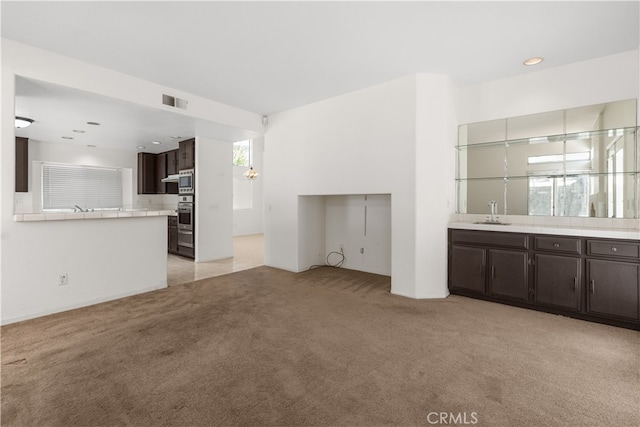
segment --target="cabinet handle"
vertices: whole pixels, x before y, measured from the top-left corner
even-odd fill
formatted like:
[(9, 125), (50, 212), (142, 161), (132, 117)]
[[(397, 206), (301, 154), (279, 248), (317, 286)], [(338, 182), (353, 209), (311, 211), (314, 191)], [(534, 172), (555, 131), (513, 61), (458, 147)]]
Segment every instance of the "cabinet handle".
[(495, 266), (492, 265), (491, 270), (491, 277), (494, 278), (495, 278)]
[(555, 243), (553, 244), (554, 248), (559, 248), (560, 246), (560, 244), (559, 243)]
[(593, 296), (595, 293), (595, 282), (596, 281), (592, 280), (590, 282), (590, 291)]
[(612, 247), (611, 250), (613, 252), (617, 252), (618, 249), (616, 247)]
[(578, 278), (576, 277), (574, 277), (574, 282), (573, 291), (576, 292), (577, 290)]

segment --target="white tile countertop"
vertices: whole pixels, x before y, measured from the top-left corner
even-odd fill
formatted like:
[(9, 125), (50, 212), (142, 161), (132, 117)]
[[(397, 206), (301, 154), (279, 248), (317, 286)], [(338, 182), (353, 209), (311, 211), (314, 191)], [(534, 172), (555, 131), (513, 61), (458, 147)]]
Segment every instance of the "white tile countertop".
[(493, 231), (534, 234), (539, 234), (560, 235), (582, 237), (609, 238), (621, 239), (640, 240), (640, 229), (628, 228), (611, 228), (564, 225), (555, 225), (547, 224), (543, 225), (510, 223), (504, 222), (509, 225), (487, 224), (479, 224), (472, 222), (450, 222), (447, 228), (454, 229), (461, 229), (487, 231)]
[(131, 217), (151, 217), (176, 215), (175, 210), (132, 210), (128, 211), (107, 211), (85, 212), (51, 212), (43, 213), (15, 214), (13, 218), (15, 222), (46, 221), (75, 220), (102, 219), (133, 218)]

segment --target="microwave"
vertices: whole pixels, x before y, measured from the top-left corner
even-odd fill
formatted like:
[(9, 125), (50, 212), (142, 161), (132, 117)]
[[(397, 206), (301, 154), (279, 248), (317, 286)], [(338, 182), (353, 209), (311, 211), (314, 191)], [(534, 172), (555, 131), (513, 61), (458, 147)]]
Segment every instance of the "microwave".
[(194, 169), (183, 170), (179, 171), (178, 184), (179, 194), (194, 194)]

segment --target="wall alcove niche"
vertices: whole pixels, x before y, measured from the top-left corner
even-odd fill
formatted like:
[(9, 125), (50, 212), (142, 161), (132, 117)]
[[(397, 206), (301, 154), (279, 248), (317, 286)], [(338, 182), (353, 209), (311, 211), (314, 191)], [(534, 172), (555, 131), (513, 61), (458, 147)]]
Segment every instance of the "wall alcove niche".
[(636, 99), (620, 101), (529, 115), (461, 125), (459, 129), (457, 152), (457, 213), (484, 214), (489, 212), (488, 201), (497, 200), (499, 214), (617, 218), (639, 218), (639, 153), (637, 147)]
[[(299, 270), (305, 270), (312, 266), (325, 264), (328, 253), (344, 251), (345, 257), (343, 268), (391, 276), (391, 194), (361, 194), (359, 195), (307, 195), (298, 197), (299, 237)], [(336, 256), (328, 258), (331, 264), (336, 260)]]

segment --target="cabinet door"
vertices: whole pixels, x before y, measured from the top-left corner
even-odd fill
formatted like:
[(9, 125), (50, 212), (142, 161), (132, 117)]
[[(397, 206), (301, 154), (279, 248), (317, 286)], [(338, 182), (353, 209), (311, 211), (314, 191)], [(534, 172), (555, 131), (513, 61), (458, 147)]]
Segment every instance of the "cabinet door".
[(28, 177), (29, 173), (28, 148), (28, 138), (16, 137), (15, 140), (15, 192), (28, 192)]
[(172, 150), (165, 153), (166, 155), (167, 175), (171, 175), (176, 174), (179, 172), (178, 160), (178, 150), (176, 149), (177, 150)]
[(588, 288), (588, 311), (593, 314), (626, 318), (635, 320), (639, 320), (639, 289), (640, 265), (636, 264), (610, 261), (592, 260), (587, 260)]
[(179, 153), (178, 151), (179, 159), (179, 170), (192, 169), (195, 167), (195, 138), (179, 142)]
[(450, 287), (483, 293), (485, 292), (485, 277), (486, 255), (486, 250), (477, 248), (453, 245), (452, 247), (450, 273)]
[(169, 217), (168, 226), (168, 252), (174, 254), (178, 253), (178, 230), (176, 221), (175, 217)]
[(166, 153), (161, 153), (156, 155), (155, 175), (156, 187), (156, 194), (166, 194), (166, 189), (165, 184), (161, 180), (167, 176), (167, 171), (166, 173), (167, 168), (166, 163), (167, 158)]
[(151, 153), (138, 153), (138, 167), (137, 180), (138, 194), (155, 194), (156, 188), (156, 177), (155, 172), (156, 162), (155, 155)]
[(528, 256), (526, 252), (522, 252), (499, 250), (489, 250), (490, 262), (489, 281), (491, 294), (497, 296), (520, 300), (528, 301)]
[(541, 304), (555, 306), (576, 311), (580, 310), (581, 280), (582, 263), (580, 258), (574, 258), (562, 256), (537, 254), (535, 257), (535, 301)]

